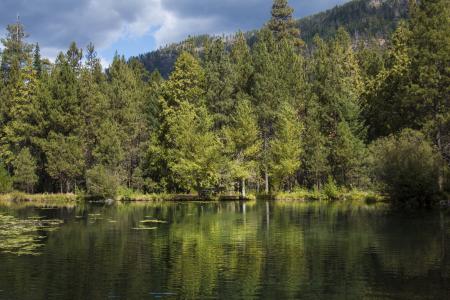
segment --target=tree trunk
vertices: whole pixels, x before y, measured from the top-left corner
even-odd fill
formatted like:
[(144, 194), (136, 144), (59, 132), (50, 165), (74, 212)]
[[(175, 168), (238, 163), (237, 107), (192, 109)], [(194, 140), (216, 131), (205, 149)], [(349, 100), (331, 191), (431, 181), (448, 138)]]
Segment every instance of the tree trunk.
[(265, 174), (265, 193), (268, 194), (269, 194), (269, 177), (267, 167), (266, 168), (264, 172)]
[(267, 135), (265, 132), (264, 137), (264, 145), (265, 167), (264, 173), (265, 181), (265, 193), (268, 194), (269, 194), (269, 179), (267, 163), (267, 156), (268, 146)]
[[(444, 188), (444, 173), (442, 164), (439, 164), (438, 173), (439, 171), (438, 178), (439, 191), (442, 192)], [(439, 121), (438, 120), (437, 129), (437, 135), (436, 137), (438, 149), (441, 155), (443, 155), (442, 143), (441, 136), (441, 125)]]
[(246, 196), (246, 192), (245, 179), (243, 178), (241, 182), (241, 194), (244, 199)]

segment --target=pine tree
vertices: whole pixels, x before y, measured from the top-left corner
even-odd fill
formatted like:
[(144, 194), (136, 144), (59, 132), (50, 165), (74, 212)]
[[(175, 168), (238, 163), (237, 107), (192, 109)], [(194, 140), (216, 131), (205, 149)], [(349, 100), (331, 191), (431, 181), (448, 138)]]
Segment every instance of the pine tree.
[(295, 180), (294, 176), (300, 166), (300, 156), (302, 152), (302, 144), (301, 140), (302, 126), (298, 118), (297, 112), (292, 106), (285, 102), (278, 110), (277, 120), (275, 124), (275, 133), (274, 137), (270, 142), (270, 171), (273, 176), (274, 181), (280, 190), (287, 187), (291, 191)]
[(169, 168), (176, 183), (183, 190), (188, 192), (194, 190), (201, 193), (213, 188), (219, 183), (221, 163), (221, 150), (222, 146), (218, 138), (213, 131), (213, 121), (211, 117), (204, 106), (196, 107), (187, 101), (179, 102), (179, 107), (165, 111), (168, 128), (167, 138), (169, 146), (167, 150), (167, 159)]
[(77, 133), (81, 127), (81, 104), (79, 94), (80, 85), (77, 79), (77, 74), (78, 70), (73, 68), (73, 62), (69, 62), (69, 58), (61, 52), (57, 58), (49, 80), (49, 87), (51, 98), (50, 102), (48, 105), (48, 125), (50, 130), (66, 135)]
[(156, 158), (162, 166), (161, 173), (166, 175), (162, 180), (172, 189), (180, 191), (188, 191), (195, 190), (199, 192), (210, 189), (218, 184), (220, 175), (219, 169), (221, 157), (220, 152), (221, 146), (218, 138), (212, 130), (213, 119), (206, 109), (204, 83), (204, 72), (197, 60), (185, 51), (177, 60), (174, 71), (168, 80), (162, 85), (161, 110), (161, 125), (158, 132), (158, 145), (151, 144), (152, 162)]
[(42, 62), (41, 57), (39, 44), (37, 42), (34, 49), (33, 62), (33, 67), (36, 72), (37, 76), (40, 77), (42, 73)]
[(253, 73), (252, 57), (251, 52), (246, 39), (243, 33), (239, 32), (236, 36), (233, 44), (231, 50), (230, 56), (236, 78), (235, 85), (235, 93), (245, 93), (250, 94), (250, 80)]
[(30, 152), (29, 148), (23, 148), (18, 154), (13, 162), (14, 172), (13, 180), (15, 185), (21, 190), (29, 193), (33, 192), (34, 187), (38, 181), (38, 177), (36, 174), (36, 168), (37, 168), (35, 159)]
[(112, 121), (116, 123), (123, 151), (124, 158), (121, 164), (121, 168), (125, 173), (126, 185), (130, 187), (135, 169), (140, 165), (142, 156), (141, 157), (142, 148), (148, 140), (147, 119), (145, 111), (145, 96), (146, 86), (140, 77), (141, 72), (129, 66), (123, 57), (116, 56), (109, 70), (109, 96), (110, 102), (109, 107), (110, 117)]
[(280, 40), (284, 39), (291, 40), (298, 46), (303, 45), (303, 41), (300, 38), (300, 31), (297, 24), (293, 17), (293, 9), (288, 4), (288, 0), (274, 0), (273, 3), (271, 14), (272, 17), (268, 23), (268, 27), (273, 33), (276, 39)]
[(199, 105), (205, 102), (205, 74), (203, 69), (196, 58), (195, 58), (190, 54), (186, 52), (182, 52), (178, 58), (175, 64), (174, 70), (171, 74), (169, 80), (164, 83), (163, 90), (163, 95), (162, 95), (169, 106), (177, 106), (181, 102), (186, 101), (192, 104)]
[(226, 156), (230, 158), (230, 165), (231, 175), (233, 179), (238, 179), (240, 184), (242, 197), (246, 197), (246, 181), (257, 176), (258, 164), (258, 160), (261, 150), (262, 143), (258, 126), (256, 115), (252, 107), (251, 102), (244, 93), (240, 93), (237, 98), (238, 102), (236, 110), (231, 117), (232, 120), (230, 126), (224, 129)]
[(4, 48), (2, 54), (1, 69), (3, 73), (5, 81), (14, 81), (19, 71), (26, 63), (30, 57), (33, 47), (32, 45), (28, 44), (25, 40), (28, 36), (22, 24), (18, 18), (17, 23), (9, 25), (6, 27), (7, 33), (6, 38), (2, 38), (1, 42)]
[[(340, 139), (339, 124), (344, 121), (348, 126), (352, 137), (347, 137), (351, 140), (356, 139), (363, 140), (365, 137), (365, 131), (361, 119), (361, 97), (363, 90), (363, 86), (359, 68), (352, 48), (350, 39), (348, 35), (343, 29), (339, 29), (335, 38), (329, 42), (325, 42), (318, 38), (315, 39), (315, 51), (310, 72), (312, 80), (312, 90), (318, 102), (321, 132), (327, 139), (326, 147), (330, 150), (328, 158), (329, 164), (332, 168), (332, 173), (339, 184), (350, 185), (352, 182), (344, 175), (352, 170), (348, 170), (344, 172), (337, 167), (338, 164), (337, 159), (339, 148), (341, 144)], [(361, 157), (358, 151), (363, 151), (359, 148), (351, 153), (347, 152), (347, 154), (352, 156)], [(349, 157), (347, 159), (351, 160), (353, 158)]]
[(15, 157), (23, 147), (31, 147), (34, 143), (33, 138), (37, 137), (40, 131), (39, 124), (42, 117), (37, 101), (38, 85), (36, 72), (32, 66), (31, 60), (29, 59), (26, 66), (20, 70), (19, 77), (14, 83), (10, 82), (9, 86), (12, 90), (9, 109), (7, 115), (7, 121), (2, 128), (0, 142), (0, 147), (2, 150), (2, 157), (8, 165), (15, 159)]
[(50, 177), (59, 183), (60, 192), (73, 192), (77, 184), (80, 180), (85, 168), (85, 164), (83, 146), (78, 136), (71, 135), (67, 136), (60, 134), (51, 132), (47, 138), (43, 146), (45, 153), (47, 162), (46, 166), (46, 170)]
[(413, 1), (410, 8), (411, 14), (410, 26), (411, 34), (411, 47), (410, 51), (411, 59), (411, 87), (409, 91), (409, 96), (414, 102), (419, 113), (416, 118), (432, 138), (439, 150), (445, 157), (450, 165), (450, 133), (450, 68), (450, 8), (448, 0), (428, 0), (426, 1)]
[(326, 144), (327, 140), (326, 136), (321, 132), (320, 123), (320, 118), (317, 113), (318, 111), (314, 104), (309, 104), (307, 110), (305, 117), (305, 127), (302, 138), (304, 151), (303, 155), (301, 157), (302, 161), (301, 176), (306, 186), (319, 189), (325, 181), (330, 173), (330, 166), (328, 161), (329, 151)]
[(215, 128), (219, 129), (226, 125), (230, 122), (229, 118), (231, 114), (235, 109), (235, 100), (233, 96), (236, 77), (231, 63), (229, 54), (225, 48), (225, 45), (221, 39), (215, 39), (206, 46), (205, 56), (203, 60), (204, 64), (206, 93), (205, 98), (209, 111), (213, 113)]
[(108, 100), (105, 92), (106, 86), (106, 79), (102, 71), (102, 67), (96, 53), (94, 46), (91, 44), (87, 46), (86, 62), (82, 69), (78, 79), (80, 83), (79, 96), (80, 100), (82, 121), (80, 131), (80, 135), (84, 145), (85, 145), (85, 153), (87, 168), (91, 168), (96, 162), (93, 155), (93, 152), (97, 144), (101, 138), (100, 131), (105, 120), (108, 116)]
[(264, 177), (264, 189), (265, 193), (269, 193), (270, 186), (269, 181), (269, 142), (273, 135), (273, 125), (276, 119), (276, 113), (277, 109), (286, 99), (286, 94), (279, 88), (282, 86), (279, 81), (277, 63), (275, 57), (276, 53), (275, 48), (276, 46), (271, 32), (263, 30), (259, 35), (258, 40), (253, 49), (253, 59), (254, 73), (252, 77), (252, 83), (251, 94), (253, 98), (258, 116), (258, 122), (261, 130), (263, 142), (263, 146), (261, 158), (261, 166)]
[(410, 84), (410, 70), (411, 60), (409, 50), (409, 42), (411, 34), (405, 23), (401, 23), (391, 38), (391, 44), (386, 53), (386, 68), (381, 71), (375, 78), (368, 83), (368, 87), (364, 94), (365, 101), (364, 114), (365, 119), (368, 126), (368, 136), (369, 140), (374, 140), (377, 138), (387, 136), (392, 133), (397, 132), (406, 127), (417, 128), (414, 104), (410, 100), (408, 94), (408, 87)]

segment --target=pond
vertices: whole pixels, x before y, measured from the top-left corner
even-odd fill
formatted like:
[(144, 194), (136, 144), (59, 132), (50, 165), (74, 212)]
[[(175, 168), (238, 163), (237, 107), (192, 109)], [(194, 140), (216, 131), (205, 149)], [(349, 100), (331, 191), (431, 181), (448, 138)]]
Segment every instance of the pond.
[(0, 299), (10, 300), (45, 299), (134, 299), (450, 299), (450, 216), (441, 211), (402, 214), (391, 212), (384, 205), (347, 202), (330, 203), (322, 202), (255, 202), (186, 202), (172, 203), (164, 202), (104, 205), (85, 205), (57, 208), (42, 208), (31, 206), (0, 206)]

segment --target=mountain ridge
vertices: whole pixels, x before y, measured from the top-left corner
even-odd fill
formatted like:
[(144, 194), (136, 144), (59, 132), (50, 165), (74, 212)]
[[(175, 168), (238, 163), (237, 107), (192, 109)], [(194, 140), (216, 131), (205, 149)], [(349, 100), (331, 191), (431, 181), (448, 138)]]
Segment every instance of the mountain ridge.
[[(408, 0), (353, 0), (344, 4), (297, 20), (297, 23), (301, 31), (301, 38), (310, 46), (315, 35), (318, 35), (325, 39), (332, 37), (340, 26), (344, 27), (349, 33), (354, 40), (364, 40), (377, 39), (381, 43), (388, 38), (395, 29), (399, 21), (408, 17)], [(170, 44), (153, 51), (149, 52), (130, 58), (139, 60), (149, 72), (158, 70), (163, 77), (167, 78), (171, 72), (176, 59), (189, 40), (196, 47), (200, 48), (207, 39), (214, 36), (203, 34), (205, 35), (194, 36), (180, 42)], [(254, 41), (257, 30), (245, 32), (246, 37), (250, 44)], [(230, 43), (231, 38), (224, 36), (224, 39)]]

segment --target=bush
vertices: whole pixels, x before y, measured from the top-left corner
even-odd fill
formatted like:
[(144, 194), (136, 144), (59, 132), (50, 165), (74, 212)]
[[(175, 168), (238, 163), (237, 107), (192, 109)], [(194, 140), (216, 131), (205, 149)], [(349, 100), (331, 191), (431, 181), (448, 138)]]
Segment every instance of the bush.
[(330, 200), (335, 200), (339, 198), (339, 190), (334, 179), (330, 176), (329, 175), (327, 183), (325, 185), (323, 191), (326, 197)]
[(439, 194), (439, 172), (440, 156), (430, 143), (426, 139), (422, 133), (410, 129), (406, 129), (399, 134), (380, 139), (372, 144), (371, 149), (373, 160), (372, 164), (374, 177), (381, 183), (382, 190), (387, 193), (393, 204), (411, 207), (429, 207), (433, 205)]
[(89, 196), (94, 197), (106, 199), (107, 198), (116, 198), (120, 182), (119, 177), (113, 172), (101, 165), (99, 165), (87, 171), (86, 178), (87, 192)]

